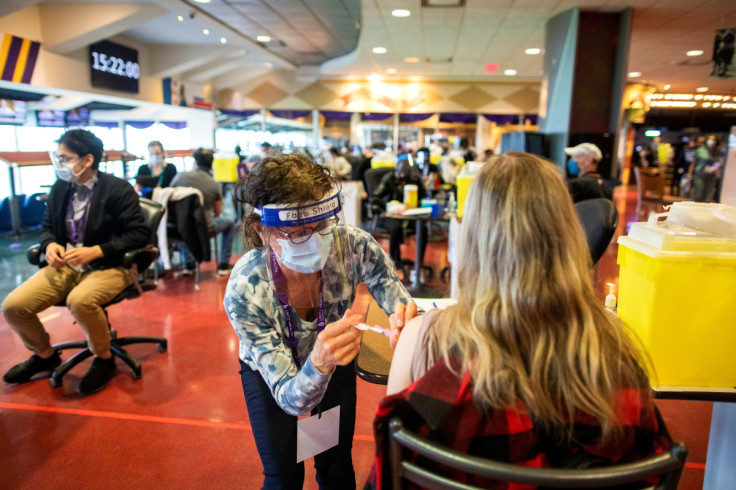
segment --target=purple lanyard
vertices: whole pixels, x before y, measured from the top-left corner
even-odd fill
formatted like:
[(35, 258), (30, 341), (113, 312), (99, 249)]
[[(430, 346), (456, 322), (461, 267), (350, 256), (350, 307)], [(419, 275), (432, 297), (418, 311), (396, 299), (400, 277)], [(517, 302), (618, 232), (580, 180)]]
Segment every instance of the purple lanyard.
[[(293, 359), (296, 365), (298, 370), (302, 369), (298, 354), (298, 342), (295, 335), (294, 323), (286, 292), (282, 286), (284, 281), (282, 273), (275, 254), (271, 249), (270, 257), (273, 279), (276, 286), (276, 295), (284, 311), (289, 332), (289, 339), (287, 343), (291, 349)], [(322, 289), (322, 281), (320, 279), (317, 327), (317, 333), (321, 332), (326, 326), (324, 303)]]
[(84, 212), (79, 220), (75, 220), (74, 197), (80, 186), (77, 186), (77, 189), (73, 191), (70, 197), (68, 209), (69, 216), (68, 220), (70, 224), (72, 244), (76, 247), (81, 233), (85, 226), (87, 214), (88, 214), (94, 187), (89, 192), (86, 201)]

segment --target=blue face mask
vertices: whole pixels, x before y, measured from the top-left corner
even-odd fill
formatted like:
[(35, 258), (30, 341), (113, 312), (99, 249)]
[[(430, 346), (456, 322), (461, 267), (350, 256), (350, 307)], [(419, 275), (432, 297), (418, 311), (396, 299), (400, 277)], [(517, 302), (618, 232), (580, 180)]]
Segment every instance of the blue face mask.
[(567, 162), (567, 166), (568, 170), (571, 175), (576, 176), (578, 175), (580, 170), (577, 162), (576, 161), (571, 159)]

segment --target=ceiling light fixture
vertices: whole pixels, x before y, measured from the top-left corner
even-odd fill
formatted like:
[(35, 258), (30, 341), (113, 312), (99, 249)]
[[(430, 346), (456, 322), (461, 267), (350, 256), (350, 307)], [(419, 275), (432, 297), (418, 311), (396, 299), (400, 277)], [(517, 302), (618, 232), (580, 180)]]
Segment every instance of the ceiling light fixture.
[(419, 58), (417, 57), (406, 57), (405, 59), (404, 57), (404, 62), (409, 63), (417, 63), (419, 62)]
[(375, 54), (384, 54), (387, 52), (387, 48), (378, 46), (372, 49), (372, 52)]
[(442, 8), (457, 7), (464, 7), (466, 0), (422, 0), (421, 4), (423, 8), (424, 7), (438, 7)]
[(226, 44), (227, 43), (227, 39), (225, 37), (221, 37), (220, 40), (220, 41), (222, 44)]
[(525, 50), (525, 53), (529, 55), (537, 55), (541, 53), (541, 49), (539, 48), (529, 48)]
[(193, 0), (197, 3), (199, 3), (206, 4), (211, 2), (211, 0)]
[(384, 78), (379, 75), (375, 73), (371, 73), (368, 77), (369, 80), (375, 82), (380, 81)]
[(389, 74), (396, 74), (397, 72), (398, 71), (394, 68), (387, 68), (386, 72)]
[(517, 73), (517, 71), (513, 69), (508, 69), (504, 70), (504, 75), (511, 76), (515, 76)]
[(663, 86), (664, 90), (669, 90), (671, 87), (671, 85), (669, 84), (667, 84)]
[(700, 56), (704, 54), (704, 51), (700, 50), (692, 50), (686, 52), (686, 55), (692, 57), (696, 56)]
[(267, 43), (271, 41), (271, 37), (266, 35), (260, 35), (255, 39), (259, 42), (263, 43)]
[(707, 87), (699, 87), (695, 89), (697, 90), (695, 91), (700, 92), (706, 92), (710, 89)]
[(209, 35), (210, 33), (210, 31), (209, 30), (205, 28), (205, 30), (204, 28), (202, 32), (204, 33), (202, 34)]
[(177, 18), (178, 21), (182, 22), (184, 19), (184, 17), (180, 15)]
[(401, 18), (408, 17), (412, 14), (411, 13), (410, 11), (405, 9), (396, 9), (391, 12), (392, 16)]
[(633, 72), (629, 72), (628, 75), (629, 78), (636, 78), (642, 76), (642, 74), (641, 72), (631, 71)]

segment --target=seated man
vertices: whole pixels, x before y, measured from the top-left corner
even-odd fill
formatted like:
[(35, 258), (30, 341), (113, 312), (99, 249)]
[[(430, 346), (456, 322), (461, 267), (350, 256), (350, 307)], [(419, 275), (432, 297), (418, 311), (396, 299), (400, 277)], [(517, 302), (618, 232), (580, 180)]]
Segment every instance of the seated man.
[[(392, 201), (404, 201), (404, 185), (413, 184), (417, 186), (419, 199), (426, 197), (426, 191), (417, 167), (410, 164), (408, 159), (402, 159), (397, 162), (394, 172), (386, 173), (372, 195), (379, 198), (385, 203)], [(389, 231), (389, 254), (396, 268), (402, 268), (402, 263), (400, 246), (404, 241), (404, 226), (406, 222), (394, 219), (383, 218), (381, 226)], [(421, 226), (422, 239), (422, 247), (420, 254), (423, 260), (428, 237), (427, 226)]]
[(574, 202), (578, 202), (589, 199), (600, 198), (613, 199), (613, 195), (612, 190), (597, 171), (598, 164), (602, 158), (602, 152), (597, 146), (591, 143), (582, 143), (574, 147), (565, 148), (565, 153), (571, 157), (568, 163), (568, 169), (571, 174), (576, 177), (569, 181), (569, 190)]
[(106, 316), (101, 306), (111, 300), (132, 282), (129, 271), (120, 266), (127, 251), (145, 246), (149, 235), (136, 193), (126, 181), (97, 171), (103, 151), (103, 142), (88, 130), (69, 130), (61, 136), (57, 152), (51, 154), (58, 179), (51, 189), (41, 235), (41, 246), (49, 266), (41, 269), (7, 296), (1, 306), (7, 322), (33, 354), (29, 359), (12, 367), (2, 378), (7, 383), (20, 383), (28, 381), (37, 373), (55, 369), (61, 363), (60, 352), (52, 348), (49, 337), (38, 317), (38, 313), (66, 299), (66, 305), (85, 334), (90, 349), (95, 356), (90, 368), (78, 385), (77, 391), (85, 396), (102, 390), (115, 373), (115, 364), (110, 349), (110, 334)]
[(213, 160), (213, 151), (200, 148), (193, 153), (197, 167), (195, 171), (179, 173), (175, 176), (172, 182), (172, 187), (192, 187), (201, 191), (204, 201), (205, 214), (210, 235), (221, 234), (219, 263), (217, 267), (218, 275), (229, 275), (232, 267), (229, 263), (232, 252), (232, 246), (235, 230), (234, 220), (222, 216), (222, 203), (223, 197), (221, 187), (211, 175)]

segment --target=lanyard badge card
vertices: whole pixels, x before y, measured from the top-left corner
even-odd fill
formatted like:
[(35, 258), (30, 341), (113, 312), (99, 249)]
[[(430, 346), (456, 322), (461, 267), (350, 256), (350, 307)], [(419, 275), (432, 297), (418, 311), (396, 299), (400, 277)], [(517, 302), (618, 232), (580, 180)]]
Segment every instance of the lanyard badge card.
[(339, 442), (340, 412), (340, 406), (337, 406), (324, 412), (297, 421), (297, 463), (301, 462), (336, 446)]

